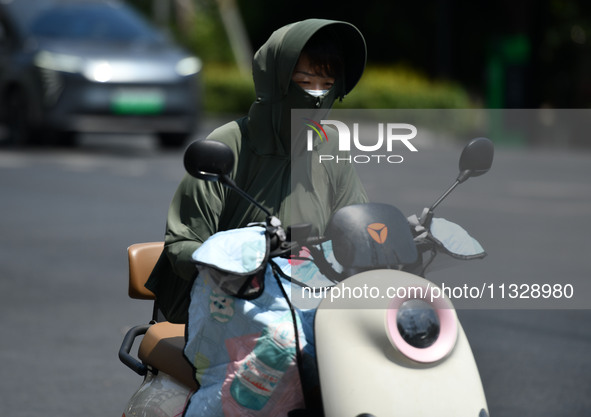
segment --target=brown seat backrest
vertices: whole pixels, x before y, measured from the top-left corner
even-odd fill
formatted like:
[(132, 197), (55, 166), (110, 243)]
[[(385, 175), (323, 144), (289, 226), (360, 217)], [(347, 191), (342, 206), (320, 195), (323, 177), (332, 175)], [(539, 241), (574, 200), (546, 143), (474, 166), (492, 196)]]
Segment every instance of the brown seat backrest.
[(131, 245), (128, 249), (129, 277), (129, 282), (128, 293), (130, 297), (135, 299), (152, 300), (156, 299), (154, 293), (149, 290), (144, 286), (158, 259), (163, 250), (164, 242), (148, 242), (146, 243), (139, 243)]

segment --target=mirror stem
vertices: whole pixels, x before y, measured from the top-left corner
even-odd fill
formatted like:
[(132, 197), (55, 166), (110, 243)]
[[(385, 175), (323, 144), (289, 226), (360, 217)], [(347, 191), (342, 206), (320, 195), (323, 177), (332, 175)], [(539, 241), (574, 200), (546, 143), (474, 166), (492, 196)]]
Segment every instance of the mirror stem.
[(238, 187), (232, 179), (227, 175), (221, 175), (220, 178), (220, 182), (229, 188), (235, 191), (241, 196), (246, 199), (265, 213), (267, 217), (273, 216), (272, 215), (269, 210), (268, 210), (263, 206), (255, 200), (248, 194)]
[(439, 198), (429, 209), (427, 213), (424, 218), (421, 218), (420, 222), (425, 228), (429, 228), (432, 219), (434, 214), (434, 210), (453, 190), (462, 182), (459, 177), (455, 181)]
[(457, 179), (458, 183), (462, 183), (472, 176), (473, 172), (470, 170), (464, 170), (458, 175)]

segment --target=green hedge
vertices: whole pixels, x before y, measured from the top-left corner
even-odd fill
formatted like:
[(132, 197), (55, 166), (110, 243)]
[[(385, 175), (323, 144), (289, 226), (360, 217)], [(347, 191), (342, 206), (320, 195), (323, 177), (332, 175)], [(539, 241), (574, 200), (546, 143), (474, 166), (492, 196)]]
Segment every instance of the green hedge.
[(468, 94), (463, 88), (456, 84), (450, 82), (431, 80), (417, 72), (403, 67), (375, 67), (369, 66), (364, 73), (359, 83), (351, 93), (337, 106), (342, 108), (377, 109), (415, 109), (419, 108), (432, 109), (468, 108), (474, 107)]
[[(376, 67), (368, 66), (359, 84), (345, 99), (342, 103), (338, 103), (334, 108), (381, 108), (386, 109), (393, 108), (470, 108), (474, 107), (467, 92), (463, 88), (456, 84), (448, 82), (431, 80), (415, 71), (406, 68), (396, 67)], [(251, 77), (242, 75), (235, 66), (222, 64), (207, 64), (204, 68), (204, 105), (206, 112), (217, 113), (233, 113), (242, 114), (247, 112), (255, 97), (253, 82)]]
[(242, 114), (246, 113), (255, 99), (254, 84), (251, 76), (243, 76), (236, 67), (228, 64), (206, 64), (203, 69), (204, 85), (204, 108), (206, 112), (213, 113), (229, 113)]

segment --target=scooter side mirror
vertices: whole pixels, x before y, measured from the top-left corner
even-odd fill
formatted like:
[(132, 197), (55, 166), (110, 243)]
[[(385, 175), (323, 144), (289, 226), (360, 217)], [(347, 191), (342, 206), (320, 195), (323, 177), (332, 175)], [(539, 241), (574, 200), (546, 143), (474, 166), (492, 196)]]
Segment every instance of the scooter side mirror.
[(212, 140), (199, 140), (190, 144), (185, 151), (183, 163), (186, 171), (192, 176), (198, 179), (214, 182), (220, 182), (225, 186), (235, 191), (262, 211), (270, 218), (271, 214), (269, 210), (260, 204), (244, 191), (238, 187), (229, 175), (233, 170), (235, 162), (235, 157), (231, 148), (224, 143)]
[(192, 176), (199, 179), (216, 182), (224, 180), (233, 169), (235, 157), (231, 148), (224, 143), (211, 140), (199, 140), (190, 144), (186, 150), (184, 156), (184, 166), (187, 172)]
[(479, 176), (485, 174), (491, 168), (494, 155), (494, 145), (488, 138), (480, 137), (472, 140), (465, 146), (461, 154), (459, 162), (459, 170), (460, 172), (457, 180), (461, 183), (469, 178)]
[(459, 165), (459, 174), (456, 180), (426, 212), (421, 218), (421, 224), (426, 227), (430, 226), (433, 215), (433, 211), (457, 186), (465, 181), (469, 178), (479, 176), (485, 174), (491, 168), (494, 155), (494, 145), (488, 138), (480, 137), (471, 140), (464, 148), (460, 156)]

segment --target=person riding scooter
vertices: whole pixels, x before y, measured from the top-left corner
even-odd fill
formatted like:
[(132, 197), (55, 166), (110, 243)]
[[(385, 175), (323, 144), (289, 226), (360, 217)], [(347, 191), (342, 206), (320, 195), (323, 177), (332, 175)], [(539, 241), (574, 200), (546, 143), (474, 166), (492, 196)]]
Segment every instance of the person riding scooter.
[[(253, 104), (247, 116), (226, 124), (213, 131), (206, 139), (224, 142), (232, 148), (236, 157), (236, 165), (232, 179), (250, 195), (257, 196), (285, 225), (308, 220), (322, 230), (331, 213), (342, 206), (366, 201), (367, 197), (358, 178), (350, 165), (341, 164), (336, 172), (326, 172), (333, 190), (320, 189), (322, 181), (315, 179), (313, 192), (307, 196), (316, 200), (314, 212), (302, 213), (303, 219), (289, 218), (291, 201), (302, 196), (292, 196), (290, 177), (290, 152), (292, 147), (290, 131), (290, 110), (294, 108), (331, 108), (335, 100), (344, 98), (358, 82), (365, 67), (366, 57), (365, 42), (360, 32), (349, 23), (311, 19), (286, 26), (276, 31), (255, 55), (253, 62), (253, 75), (257, 99)], [(241, 227), (250, 223), (264, 220), (263, 214), (219, 185), (203, 182), (186, 175), (180, 183), (171, 203), (167, 219), (164, 250), (146, 286), (156, 294), (159, 307), (168, 321), (185, 324), (188, 302), (188, 292), (197, 273), (190, 256), (206, 239), (217, 231)], [(330, 84), (312, 85), (312, 90), (329, 90), (317, 97), (305, 91), (312, 79), (333, 81), (331, 88), (326, 88)], [(300, 62), (300, 53), (312, 37), (309, 56), (310, 71), (293, 71), (306, 63), (306, 57)], [(328, 43), (318, 42), (324, 38)]]
[[(303, 135), (291, 136), (291, 109), (316, 109), (327, 112), (338, 98), (342, 100), (358, 82), (364, 70), (366, 61), (366, 48), (363, 36), (352, 24), (315, 18), (287, 25), (275, 31), (255, 55), (253, 62), (253, 76), (257, 98), (247, 116), (218, 127), (205, 139), (223, 142), (230, 146), (236, 158), (232, 178), (241, 189), (258, 200), (284, 224), (309, 223), (321, 234), (332, 213), (344, 206), (367, 202), (367, 196), (351, 164), (342, 164), (305, 170), (296, 187), (292, 187), (292, 154), (304, 152), (305, 142)], [(187, 174), (180, 183), (170, 206), (167, 219), (164, 249), (146, 285), (156, 296), (158, 306), (167, 320), (176, 323), (186, 323), (188, 319), (189, 293), (197, 276), (197, 270), (191, 256), (209, 237), (219, 231), (244, 227), (253, 222), (264, 222), (264, 213), (218, 183), (199, 181)], [(315, 143), (315, 147), (332, 147), (330, 153), (337, 153), (335, 132), (329, 132), (329, 140), (322, 143)]]

